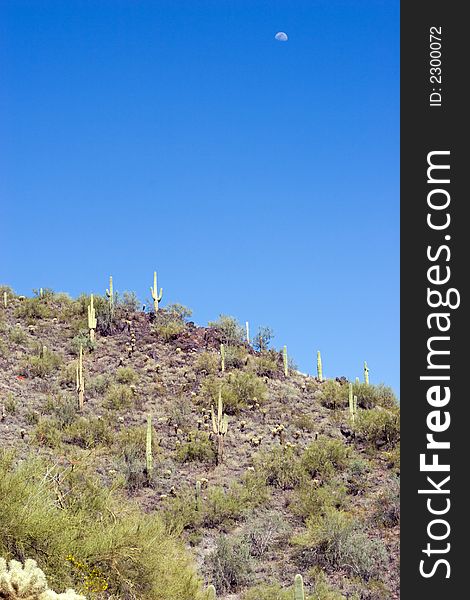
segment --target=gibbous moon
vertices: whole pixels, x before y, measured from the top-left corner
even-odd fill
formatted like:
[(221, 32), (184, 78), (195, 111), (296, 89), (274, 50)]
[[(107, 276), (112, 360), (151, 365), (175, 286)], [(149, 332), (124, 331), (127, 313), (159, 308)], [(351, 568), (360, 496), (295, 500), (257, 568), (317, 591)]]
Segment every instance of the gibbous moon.
[(281, 31), (281, 32), (276, 33), (274, 37), (278, 41), (284, 42), (288, 41), (288, 35), (284, 32)]

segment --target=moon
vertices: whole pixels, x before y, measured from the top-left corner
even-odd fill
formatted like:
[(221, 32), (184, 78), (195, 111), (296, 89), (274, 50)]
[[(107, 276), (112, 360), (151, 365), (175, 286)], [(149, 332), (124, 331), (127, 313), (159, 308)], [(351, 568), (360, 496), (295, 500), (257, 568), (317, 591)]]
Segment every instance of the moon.
[(283, 42), (287, 42), (288, 40), (288, 36), (285, 32), (279, 31), (281, 32), (276, 33), (274, 37), (277, 41)]

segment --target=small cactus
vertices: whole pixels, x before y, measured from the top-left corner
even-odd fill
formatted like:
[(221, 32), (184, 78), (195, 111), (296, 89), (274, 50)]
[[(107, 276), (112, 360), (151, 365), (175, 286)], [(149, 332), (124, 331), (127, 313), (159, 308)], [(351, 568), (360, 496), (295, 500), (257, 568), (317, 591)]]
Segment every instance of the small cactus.
[(216, 459), (218, 465), (223, 461), (224, 442), (225, 436), (228, 430), (228, 419), (227, 415), (223, 413), (222, 391), (220, 387), (219, 391), (218, 406), (217, 415), (216, 415), (213, 407), (211, 407), (212, 422), (214, 435), (215, 433), (217, 437), (217, 457)]
[(76, 389), (78, 396), (78, 407), (79, 411), (83, 411), (84, 399), (84, 391), (85, 387), (84, 384), (83, 361), (83, 349), (82, 345), (80, 345), (78, 362), (76, 368)]
[(146, 447), (146, 467), (147, 477), (149, 481), (153, 473), (153, 464), (152, 441), (152, 420), (151, 415), (148, 415), (147, 418)]
[(305, 595), (303, 581), (302, 575), (298, 574), (295, 576), (294, 583), (294, 600), (305, 600)]
[(364, 381), (366, 385), (369, 385), (369, 369), (366, 361), (364, 361)]
[(90, 338), (90, 341), (93, 343), (95, 339), (95, 332), (97, 324), (96, 313), (94, 306), (93, 295), (91, 293), (90, 299), (90, 303), (88, 306), (88, 326)]
[(214, 586), (213, 585), (209, 585), (207, 589), (207, 600), (216, 600), (216, 590)]
[(351, 417), (352, 422), (354, 423), (356, 415), (357, 415), (357, 396), (353, 394), (353, 385), (350, 381), (349, 386), (349, 410)]
[(284, 371), (285, 377), (288, 377), (289, 370), (288, 369), (288, 358), (287, 347), (288, 346), (284, 345), (283, 350), (283, 359)]
[(323, 380), (322, 362), (321, 355), (320, 351), (317, 351), (317, 376), (320, 382), (324, 381)]
[(8, 300), (8, 296), (7, 291), (4, 291), (3, 294), (3, 300), (4, 308), (7, 308)]
[(158, 312), (159, 304), (160, 301), (162, 300), (163, 290), (164, 289), (160, 288), (160, 292), (158, 292), (157, 279), (157, 273), (158, 272), (154, 271), (154, 280), (153, 287), (150, 288), (151, 292), (151, 295), (154, 302), (154, 306), (155, 312)]
[(221, 365), (221, 371), (224, 372), (225, 372), (225, 348), (224, 344), (220, 344)]

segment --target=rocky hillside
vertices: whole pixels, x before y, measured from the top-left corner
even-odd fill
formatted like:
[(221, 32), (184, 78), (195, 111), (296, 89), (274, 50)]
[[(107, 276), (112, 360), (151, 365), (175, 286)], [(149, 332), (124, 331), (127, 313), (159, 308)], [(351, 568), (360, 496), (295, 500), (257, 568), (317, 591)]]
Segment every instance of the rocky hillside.
[(269, 348), (269, 332), (262, 330), (252, 344), (246, 343), (244, 330), (231, 317), (221, 317), (207, 328), (189, 321), (191, 311), (179, 305), (143, 312), (134, 295), (94, 297), (91, 309), (89, 295), (76, 299), (44, 289), (30, 298), (18, 297), (6, 286), (0, 288), (0, 557), (19, 560), (34, 559), (57, 591), (73, 588), (90, 599), (187, 600), (208, 597), (207, 585), (214, 584), (218, 598), (249, 600), (290, 600), (295, 574), (302, 573), (308, 598), (317, 600), (398, 598), (399, 456), (399, 408), (390, 388), (345, 380), (322, 380), (299, 373), (283, 353)]

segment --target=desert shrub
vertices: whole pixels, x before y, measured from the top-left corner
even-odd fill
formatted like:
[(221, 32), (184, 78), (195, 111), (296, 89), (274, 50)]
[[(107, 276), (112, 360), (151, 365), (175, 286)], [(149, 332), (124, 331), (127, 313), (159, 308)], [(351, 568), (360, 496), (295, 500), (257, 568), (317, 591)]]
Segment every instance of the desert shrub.
[(140, 451), (134, 447), (125, 448), (122, 454), (122, 469), (124, 476), (126, 489), (131, 493), (134, 493), (150, 483), (149, 479), (149, 475), (146, 471), (146, 462), (142, 457)]
[(61, 430), (73, 423), (77, 415), (77, 399), (70, 396), (54, 395), (52, 396), (48, 396), (42, 410), (43, 413), (53, 416), (58, 427)]
[(160, 325), (154, 329), (160, 338), (167, 342), (175, 338), (183, 332), (185, 327), (183, 323), (177, 320), (168, 320), (167, 322)]
[(262, 352), (267, 351), (270, 343), (274, 337), (273, 331), (270, 327), (264, 326), (260, 326), (258, 330), (252, 341), (254, 347), (257, 351)]
[(390, 451), (385, 454), (387, 458), (388, 462), (388, 468), (392, 470), (395, 474), (400, 475), (400, 442), (398, 442)]
[(306, 519), (315, 515), (324, 514), (328, 508), (343, 508), (345, 504), (347, 492), (346, 487), (341, 481), (335, 480), (331, 480), (323, 485), (319, 485), (313, 481), (304, 482), (298, 489), (291, 505), (292, 511)]
[(223, 379), (215, 377), (207, 377), (203, 382), (201, 388), (202, 395), (209, 398), (209, 402), (214, 405), (217, 403), (220, 389), (222, 390), (222, 398), (224, 405), (224, 410), (229, 414), (236, 414), (242, 409), (253, 403), (263, 404), (267, 396), (267, 388), (265, 383), (253, 373), (236, 371), (230, 374)]
[(254, 363), (254, 369), (258, 376), (274, 377), (279, 371), (279, 367), (278, 354), (274, 351), (267, 351), (256, 357)]
[(244, 330), (234, 317), (226, 315), (220, 315), (216, 321), (209, 322), (207, 326), (217, 329), (219, 336), (221, 342), (228, 345), (232, 344), (235, 345), (239, 344), (244, 341), (245, 334)]
[(306, 448), (301, 458), (302, 466), (311, 477), (319, 477), (324, 480), (326, 480), (337, 472), (345, 468), (348, 462), (349, 450), (341, 440), (329, 439), (324, 437), (320, 437)]
[(107, 374), (102, 374), (94, 376), (87, 383), (86, 389), (88, 394), (92, 397), (100, 396), (104, 394), (107, 390), (111, 384), (111, 377)]
[(8, 393), (4, 403), (4, 405), (6, 413), (12, 415), (16, 413), (17, 407), (17, 401), (12, 392)]
[(195, 369), (197, 373), (216, 374), (220, 369), (220, 356), (214, 352), (204, 351), (199, 354), (196, 360), (195, 365)]
[(376, 385), (355, 382), (353, 385), (353, 394), (357, 396), (357, 400), (359, 408), (369, 409), (378, 406), (386, 408), (394, 408), (398, 405), (396, 397), (391, 388), (383, 385), (384, 384)]
[[(147, 426), (135, 426), (125, 427), (114, 436), (114, 446), (119, 454), (123, 455), (125, 451), (131, 451), (137, 458), (145, 458), (146, 452)], [(152, 436), (152, 450), (154, 457), (160, 453), (159, 441), (155, 433)]]
[(355, 424), (355, 431), (358, 438), (378, 447), (393, 448), (400, 439), (400, 408), (390, 409), (390, 410), (379, 407), (368, 410), (362, 410), (358, 412)]
[(165, 308), (165, 312), (169, 314), (172, 318), (182, 320), (180, 321), (185, 321), (192, 316), (192, 310), (184, 305), (178, 303), (174, 303), (169, 305)]
[(210, 578), (219, 593), (234, 592), (249, 582), (252, 569), (248, 544), (242, 540), (235, 537), (222, 536), (218, 538), (215, 551), (206, 558), (206, 563)]
[(83, 448), (92, 448), (98, 446), (108, 446), (113, 442), (114, 432), (108, 420), (101, 417), (81, 417), (64, 429), (64, 441), (68, 443), (77, 445)]
[(9, 330), (9, 338), (12, 343), (19, 344), (23, 344), (27, 339), (27, 335), (25, 331), (23, 330), (21, 326), (17, 325), (16, 325)]
[(49, 318), (51, 315), (51, 311), (50, 307), (46, 302), (44, 298), (38, 297), (31, 298), (26, 298), (20, 303), (15, 312), (16, 318), (24, 319), (28, 322), (33, 322), (37, 320)]
[(314, 419), (308, 414), (301, 414), (301, 415), (294, 417), (293, 424), (294, 429), (302, 430), (308, 432), (312, 432), (317, 429), (317, 425)]
[(226, 346), (225, 349), (225, 365), (226, 369), (241, 369), (246, 366), (248, 355), (245, 346)]
[(284, 589), (277, 583), (271, 584), (262, 584), (251, 587), (242, 594), (242, 600), (292, 600), (293, 597), (292, 590)]
[(304, 472), (299, 459), (293, 448), (278, 446), (265, 452), (261, 452), (257, 457), (256, 461), (259, 469), (263, 474), (268, 485), (284, 490), (296, 488), (302, 481), (304, 477)]
[(370, 471), (370, 466), (368, 462), (362, 458), (358, 457), (352, 457), (348, 465), (346, 475), (346, 481), (349, 494), (356, 495), (362, 492), (366, 489), (367, 481), (367, 475)]
[[(161, 519), (156, 513), (144, 514), (134, 505), (116, 497), (97, 480), (80, 474), (79, 468), (61, 470), (39, 459), (29, 458), (15, 468), (11, 457), (3, 454), (0, 459), (0, 554), (7, 559), (26, 556), (39, 560), (52, 588), (58, 589), (73, 588), (84, 592), (87, 574), (95, 569), (104, 576), (108, 586), (107, 593), (111, 597), (132, 600), (175, 600), (201, 600), (200, 584), (190, 558), (181, 542), (167, 532)], [(83, 569), (75, 568), (65, 557), (73, 557), (73, 563), (84, 565)], [(57, 485), (61, 491), (61, 504), (57, 499)]]
[(105, 407), (112, 409), (119, 409), (130, 408), (134, 404), (135, 400), (135, 394), (131, 388), (125, 385), (121, 384), (112, 384), (109, 388), (106, 394), (105, 399)]
[(94, 342), (91, 342), (88, 329), (84, 328), (80, 328), (78, 333), (72, 338), (71, 345), (71, 351), (75, 356), (79, 356), (81, 346), (84, 351), (90, 352), (94, 350), (95, 346)]
[(213, 463), (215, 460), (215, 453), (213, 445), (207, 433), (202, 431), (198, 431), (190, 433), (189, 440), (180, 444), (176, 450), (176, 459), (180, 462), (191, 462), (196, 461), (200, 462)]
[(35, 428), (33, 436), (35, 440), (39, 445), (50, 448), (58, 448), (61, 443), (61, 433), (57, 426), (56, 420), (50, 417), (41, 417), (39, 420)]
[(21, 374), (30, 377), (36, 377), (45, 378), (59, 368), (62, 363), (62, 358), (57, 354), (44, 347), (38, 346), (36, 349), (36, 354), (25, 359), (20, 366), (20, 370)]
[(381, 576), (387, 561), (387, 555), (385, 547), (381, 541), (371, 539), (362, 531), (352, 515), (329, 507), (322, 515), (313, 517), (307, 521), (307, 532), (295, 540), (304, 548), (314, 552), (304, 553), (304, 559), (320, 566), (335, 569), (342, 569), (349, 574), (357, 576), (364, 580)]
[(348, 386), (331, 379), (324, 381), (320, 388), (320, 401), (323, 406), (335, 410), (346, 407), (348, 404), (348, 398), (349, 390)]
[(135, 293), (135, 292), (124, 291), (118, 298), (118, 306), (126, 311), (130, 312), (134, 312), (138, 311), (141, 305)]
[(347, 600), (348, 597), (351, 600), (360, 600), (360, 597), (356, 595), (352, 596), (345, 596), (338, 591), (332, 588), (328, 582), (324, 571), (317, 567), (311, 568), (310, 574), (314, 581), (313, 590), (313, 594), (309, 600)]
[(179, 536), (185, 530), (194, 529), (202, 523), (202, 512), (196, 509), (195, 496), (194, 488), (190, 488), (186, 486), (181, 489), (176, 497), (167, 497), (163, 505), (162, 513), (162, 518), (166, 529), (169, 534)]
[(373, 520), (383, 526), (389, 528), (397, 526), (400, 521), (400, 488), (398, 478), (394, 477), (388, 484), (386, 484), (375, 501), (374, 505)]
[(247, 525), (244, 533), (244, 537), (250, 548), (250, 554), (257, 559), (261, 557), (278, 545), (280, 538), (286, 538), (291, 529), (286, 523), (285, 519), (281, 515), (276, 512), (267, 512), (254, 517)]
[(138, 377), (137, 373), (130, 367), (121, 367), (117, 369), (115, 377), (116, 381), (121, 384), (133, 384), (137, 381)]
[(177, 426), (181, 429), (189, 429), (194, 426), (193, 406), (190, 399), (184, 395), (176, 397), (168, 409), (168, 416), (172, 424)]

